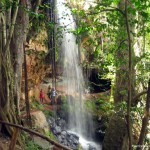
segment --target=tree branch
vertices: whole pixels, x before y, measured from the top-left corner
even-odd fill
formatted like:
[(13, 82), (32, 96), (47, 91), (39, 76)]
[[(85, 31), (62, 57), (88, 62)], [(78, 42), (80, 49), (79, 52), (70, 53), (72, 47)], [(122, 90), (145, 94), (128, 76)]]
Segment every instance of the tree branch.
[(131, 118), (130, 114), (131, 116), (130, 110), (131, 112), (131, 106), (132, 94), (131, 96), (132, 88), (132, 83), (131, 85), (132, 81), (132, 54), (131, 41), (130, 32), (128, 18), (128, 12), (127, 8), (128, 6), (128, 2), (129, 1), (125, 0), (125, 17), (126, 29), (128, 37), (128, 50), (129, 60), (128, 64), (129, 66), (128, 81), (128, 96), (127, 111), (127, 124), (128, 122), (127, 127), (128, 132), (129, 144), (129, 150), (132, 150), (132, 131), (131, 122)]
[(18, 7), (18, 5), (20, 0), (18, 0), (14, 3), (16, 3), (16, 9), (14, 10), (14, 14), (13, 14), (11, 26), (9, 36), (8, 34), (7, 42), (5, 46), (5, 55), (7, 55), (7, 53), (11, 40), (14, 30), (14, 26), (16, 21), (18, 10), (19, 5)]
[(25, 80), (25, 96), (26, 106), (27, 120), (28, 124), (32, 129), (32, 124), (30, 110), (30, 106), (28, 94), (28, 79), (27, 68), (27, 64), (26, 60), (27, 62), (26, 57), (25, 49), (25, 45), (23, 42), (23, 46), (24, 58), (24, 74), (25, 78), (24, 76)]
[[(93, 15), (98, 14), (102, 12), (112, 11), (116, 11), (120, 12), (124, 17), (125, 15), (125, 13), (123, 11), (116, 7), (110, 6), (109, 6), (110, 7), (105, 9), (98, 11), (100, 12), (93, 13), (89, 13), (86, 15)], [(107, 6), (103, 5), (106, 7), (107, 7)]]
[(143, 95), (147, 93), (147, 90), (145, 90), (139, 93), (135, 96), (133, 97), (132, 102), (132, 106), (138, 103), (139, 102), (138, 98)]
[(122, 40), (119, 44), (118, 49), (117, 47), (117, 51), (120, 49), (122, 44), (126, 41), (128, 40), (126, 39)]
[(36, 13), (38, 13), (39, 7), (40, 3), (41, 5), (41, 0), (36, 0), (36, 4), (34, 10), (32, 10)]

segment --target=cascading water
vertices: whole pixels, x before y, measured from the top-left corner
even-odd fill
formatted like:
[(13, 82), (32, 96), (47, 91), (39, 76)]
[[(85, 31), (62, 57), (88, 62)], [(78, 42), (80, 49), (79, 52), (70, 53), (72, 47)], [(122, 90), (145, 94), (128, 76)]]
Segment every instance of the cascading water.
[[(57, 22), (59, 26), (58, 25), (58, 30), (62, 29), (61, 30), (62, 34), (61, 40), (60, 38), (61, 44), (60, 48), (62, 51), (61, 59), (63, 60), (63, 65), (64, 73), (63, 71), (64, 80), (66, 80), (67, 89), (66, 94), (68, 95), (69, 113), (69, 119), (68, 117), (69, 123), (69, 131), (74, 132), (80, 136), (85, 138), (84, 143), (88, 139), (92, 138), (93, 129), (93, 125), (91, 117), (89, 113), (85, 110), (84, 103), (84, 99), (83, 94), (85, 90), (84, 89), (84, 80), (81, 68), (79, 63), (79, 59), (78, 46), (76, 43), (76, 38), (73, 33), (69, 31), (75, 30), (76, 26), (75, 22), (70, 10), (65, 4), (65, 0), (57, 0), (56, 6)], [(83, 147), (87, 147), (86, 146), (83, 145)], [(87, 150), (87, 148), (83, 149)]]

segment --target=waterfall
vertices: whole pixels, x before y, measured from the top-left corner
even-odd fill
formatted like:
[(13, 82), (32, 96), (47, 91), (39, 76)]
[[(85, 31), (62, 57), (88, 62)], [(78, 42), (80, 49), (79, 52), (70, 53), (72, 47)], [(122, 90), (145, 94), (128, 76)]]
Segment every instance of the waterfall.
[(84, 99), (83, 95), (85, 86), (84, 81), (83, 75), (80, 64), (79, 63), (79, 53), (78, 46), (76, 43), (76, 39), (75, 35), (70, 31), (75, 30), (76, 26), (75, 22), (70, 10), (65, 4), (65, 0), (57, 0), (57, 19), (59, 26), (59, 30), (61, 27), (62, 32), (61, 45), (60, 47), (62, 52), (61, 58), (63, 59), (63, 66), (64, 70), (63, 75), (67, 82), (67, 90), (69, 109), (69, 129), (84, 136), (85, 135), (89, 137), (91, 137), (91, 132), (89, 132), (92, 127), (92, 121), (89, 114), (86, 111), (84, 105)]
[[(71, 13), (70, 9), (66, 6), (65, 2), (67, 1), (63, 0), (57, 0), (56, 5), (56, 18), (58, 26), (57, 27), (57, 36), (60, 37), (58, 43), (57, 42), (58, 47), (61, 52), (61, 56), (59, 56), (61, 64), (63, 65), (63, 79), (65, 80), (66, 86), (66, 91), (69, 110), (68, 123), (68, 130), (77, 134), (81, 138), (80, 142), (84, 144), (80, 144), (84, 147), (84, 150), (88, 150), (87, 146), (88, 144), (89, 145), (89, 140), (92, 140), (93, 128), (93, 123), (91, 115), (85, 108), (84, 104), (84, 98), (85, 84), (82, 71), (80, 62), (78, 45), (77, 45), (75, 36), (71, 31), (75, 30), (76, 26), (75, 21), (72, 14)], [(100, 150), (99, 146), (96, 150)], [(84, 145), (85, 143), (87, 144), (85, 147)], [(88, 143), (87, 143), (84, 141), (88, 141)], [(94, 145), (96, 144), (91, 143)]]

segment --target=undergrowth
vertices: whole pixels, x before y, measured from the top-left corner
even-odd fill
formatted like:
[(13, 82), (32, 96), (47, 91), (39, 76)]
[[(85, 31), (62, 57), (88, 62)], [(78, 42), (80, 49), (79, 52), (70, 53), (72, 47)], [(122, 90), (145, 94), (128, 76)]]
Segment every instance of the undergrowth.
[(24, 146), (24, 150), (47, 150), (45, 149), (44, 149), (35, 143), (34, 142), (30, 136), (29, 136), (25, 133), (23, 134), (21, 134), (22, 139), (25, 147)]

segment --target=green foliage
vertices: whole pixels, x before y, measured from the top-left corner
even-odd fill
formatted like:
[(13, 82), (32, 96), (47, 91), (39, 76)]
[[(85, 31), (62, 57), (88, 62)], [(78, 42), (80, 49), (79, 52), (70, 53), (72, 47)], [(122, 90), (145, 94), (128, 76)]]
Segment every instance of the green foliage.
[(35, 56), (37, 59), (41, 61), (40, 63), (44, 62), (42, 63), (44, 63), (45, 58), (47, 54), (46, 52), (41, 50), (42, 51), (38, 51), (31, 49), (30, 49), (26, 51), (26, 54), (30, 56), (31, 54), (31, 56)]
[(136, 68), (138, 69), (137, 76), (137, 84), (141, 84), (140, 83), (145, 87), (147, 87), (148, 79), (149, 81), (150, 71), (150, 62), (149, 64), (150, 57), (150, 53), (148, 52), (143, 53), (140, 57), (136, 57)]
[(36, 109), (40, 110), (44, 113), (46, 117), (49, 116), (53, 116), (53, 114), (54, 112), (50, 110), (45, 109), (44, 105), (46, 104), (41, 104), (37, 99), (36, 101), (35, 97), (32, 97), (32, 102), (30, 104), (31, 109)]
[(106, 97), (97, 98), (93, 100), (87, 100), (85, 104), (88, 111), (92, 111), (94, 115), (95, 114), (97, 116), (102, 116), (106, 115), (107, 116), (111, 115), (111, 114), (114, 110), (114, 103), (109, 101), (109, 96), (104, 96)]
[(80, 143), (77, 150), (83, 150), (82, 145), (81, 147)]
[(27, 150), (47, 150), (45, 149), (44, 149), (39, 146), (33, 142), (32, 138), (25, 133), (23, 134), (21, 134), (22, 139), (24, 143), (25, 147), (24, 149)]
[(46, 9), (49, 7), (48, 4), (44, 4), (46, 3), (39, 5), (39, 10), (36, 12), (34, 12), (33, 8), (36, 7), (35, 4), (36, 6), (35, 2), (32, 2), (32, 8), (30, 9), (25, 8), (25, 7), (21, 9), (23, 9), (28, 13), (30, 21), (29, 24), (29, 33), (31, 34), (28, 34), (28, 38), (27, 38), (28, 40), (38, 38), (36, 37), (44, 31), (46, 31), (47, 25), (49, 23), (48, 20), (46, 13)]
[(68, 113), (68, 106), (67, 97), (65, 96), (60, 97), (62, 98), (62, 101), (61, 110), (64, 114)]
[[(9, 8), (16, 5), (16, 1), (5, 0), (1, 0), (0, 3), (0, 12), (3, 11), (8, 11), (6, 10), (11, 9)], [(17, 3), (17, 5), (18, 5), (18, 4)]]
[(58, 141), (55, 135), (50, 131), (47, 133), (46, 132), (46, 136), (48, 136), (51, 140), (56, 141)]
[(127, 108), (127, 102), (125, 101), (121, 101), (123, 102), (118, 103), (115, 108), (116, 113), (118, 111), (119, 112), (123, 112), (124, 116), (125, 115), (127, 111), (126, 112)]
[[(118, 58), (115, 57), (116, 53), (117, 50), (122, 49), (120, 50), (126, 49), (128, 48), (126, 43), (126, 40), (122, 37), (125, 37), (126, 31), (124, 30), (118, 30), (121, 26), (125, 26), (125, 19), (123, 15), (124, 12), (118, 9), (118, 7), (117, 7), (120, 2), (120, 0), (111, 0), (107, 1), (103, 1), (95, 3), (95, 5), (91, 5), (89, 9), (87, 10), (82, 9), (82, 7), (75, 7), (75, 5), (72, 9), (73, 14), (77, 17), (77, 26), (78, 24), (76, 31), (73, 32), (79, 37), (80, 34), (81, 40), (81, 41), (88, 37), (87, 41), (84, 45), (84, 52), (87, 48), (87, 56), (91, 54), (94, 59), (86, 60), (88, 63), (98, 67), (101, 70), (106, 73), (110, 73), (115, 74), (114, 69), (120, 65), (124, 64), (126, 60), (122, 57)], [(131, 17), (129, 18), (129, 22), (131, 26), (132, 26), (136, 25), (137, 33), (131, 30), (131, 34), (135, 37), (136, 36), (142, 36), (150, 31), (149, 28), (150, 28), (149, 21), (149, 16), (148, 18), (150, 12), (148, 6), (149, 8), (150, 3), (145, 0), (143, 1), (134, 0), (132, 3), (134, 5), (128, 7), (128, 12)], [(118, 34), (121, 40), (121, 42), (117, 40), (118, 36)], [(139, 17), (137, 18), (136, 16), (138, 13)], [(103, 41), (101, 41), (101, 36), (103, 39)], [(145, 70), (145, 73), (149, 71)], [(139, 57), (142, 58), (142, 55)], [(124, 39), (125, 41), (123, 42), (122, 42)], [(144, 26), (142, 25), (145, 24)], [(104, 71), (107, 70), (106, 72)]]
[(31, 107), (31, 108), (35, 109), (36, 108), (42, 110), (44, 110), (44, 106), (37, 100), (36, 101), (35, 97), (32, 97), (32, 101), (30, 105)]
[(111, 114), (113, 111), (114, 106), (113, 102), (109, 102), (103, 99), (98, 99), (95, 103), (96, 110), (103, 114), (104, 115), (111, 115)]

